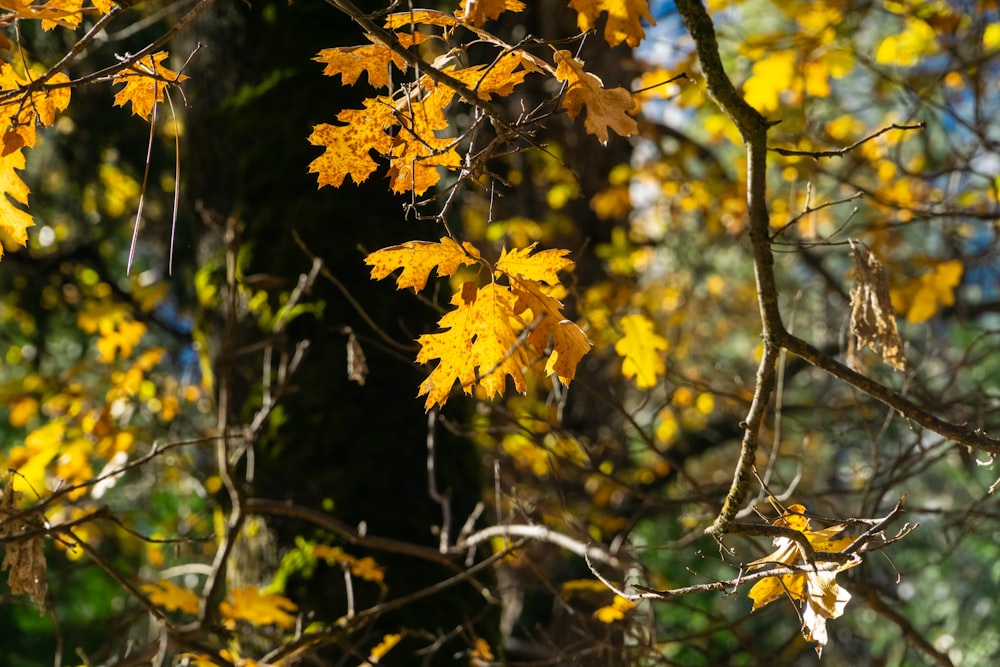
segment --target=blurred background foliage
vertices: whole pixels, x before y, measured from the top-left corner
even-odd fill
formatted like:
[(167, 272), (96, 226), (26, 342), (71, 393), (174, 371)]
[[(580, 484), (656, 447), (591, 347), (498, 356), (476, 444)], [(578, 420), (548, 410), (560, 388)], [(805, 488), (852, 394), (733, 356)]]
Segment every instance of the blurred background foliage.
[[(577, 268), (566, 282), (565, 303), (595, 344), (570, 390), (536, 377), (524, 395), (458, 401), (429, 421), (414, 393), (426, 370), (413, 365), (416, 336), (432, 329), (451, 293), (443, 280), (416, 296), (369, 281), (363, 254), (391, 244), (443, 235), (437, 222), (413, 220), (380, 180), (319, 191), (306, 167), (317, 153), (305, 140), (313, 126), (360, 102), (366, 92), (324, 78), (311, 58), (322, 48), (361, 43), (361, 31), (327, 3), (215, 3), (171, 45), (172, 67), (190, 76), (157, 115), (144, 191), (149, 124), (116, 106), (108, 82), (73, 89), (73, 103), (26, 156), (33, 226), (26, 249), (7, 244), (0, 270), (0, 400), (6, 407), (0, 454), (27, 506), (76, 484), (45, 510), (49, 524), (80, 521), (74, 531), (89, 549), (58, 538), (46, 543), (49, 590), (45, 614), (21, 596), (4, 594), (0, 608), (4, 664), (126, 665), (130, 651), (155, 639), (158, 622), (110, 571), (138, 584), (169, 581), (196, 592), (206, 583), (232, 508), (216, 463), (221, 374), (229, 374), (226, 423), (245, 429), (271, 400), (272, 408), (239, 471), (244, 493), (321, 512), (341, 523), (324, 525), (275, 510), (247, 523), (230, 563), (229, 591), (251, 587), (289, 598), (306, 627), (339, 628), (338, 640), (307, 656), (308, 664), (487, 664), (816, 664), (788, 602), (752, 613), (744, 589), (614, 607), (614, 595), (596, 582), (580, 556), (543, 540), (526, 543), (467, 581), (367, 618), (346, 615), (415, 593), (512, 544), (501, 536), (449, 564), (403, 549), (352, 543), (338, 526), (436, 551), (444, 521), (437, 491), (450, 496), (451, 530), (512, 524), (548, 527), (581, 544), (601, 544), (621, 567), (598, 566), (612, 580), (665, 589), (734, 578), (741, 565), (773, 550), (765, 539), (702, 537), (729, 485), (760, 353), (759, 318), (746, 236), (745, 154), (735, 130), (704, 93), (693, 51), (672, 2), (649, 2), (656, 24), (638, 49), (610, 48), (593, 34), (580, 39), (574, 11), (551, 0), (503, 17), (496, 33), (569, 43), (605, 82), (638, 91), (640, 135), (601, 147), (572, 120), (555, 114), (536, 138), (542, 149), (516, 151), (489, 164), (497, 180), (462, 191), (447, 220), (460, 237), (492, 251), (530, 245), (570, 249)], [(995, 1), (907, 2), (708, 1), (729, 73), (756, 108), (773, 121), (768, 179), (781, 304), (789, 329), (950, 421), (997, 432), (999, 301), (996, 233), (1000, 185), (1000, 12)], [(906, 494), (906, 520), (921, 528), (839, 577), (855, 599), (835, 622), (823, 660), (830, 665), (994, 664), (1000, 657), (1000, 632), (990, 620), (1000, 581), (995, 464), (935, 436), (795, 357), (787, 357), (757, 463), (756, 501), (741, 517), (774, 519), (767, 494), (831, 521), (883, 516)], [(849, 238), (869, 247), (886, 268), (908, 360), (901, 374), (854, 345), (847, 329), (854, 273)], [(71, 64), (70, 77), (85, 76), (148, 44), (191, 8), (183, 2), (139, 4)], [(224, 659), (261, 658), (295, 631), (269, 617), (237, 614), (228, 630), (204, 641)], [(652, 323), (664, 368), (646, 385), (623, 375), (619, 344), (628, 315)], [(62, 57), (80, 34), (21, 21), (3, 30), (18, 57), (45, 66)], [(303, 341), (310, 341), (306, 360), (286, 386), (273, 379)], [(365, 382), (349, 380), (349, 340), (368, 356)], [(508, 110), (531, 107), (555, 92), (530, 83)], [(140, 194), (145, 200), (133, 267), (126, 270)], [(304, 294), (294, 289), (316, 257), (324, 263)], [(190, 620), (190, 609), (168, 596), (168, 618)], [(428, 442), (433, 443), (437, 487), (428, 484)], [(181, 201), (168, 273), (175, 189)]]

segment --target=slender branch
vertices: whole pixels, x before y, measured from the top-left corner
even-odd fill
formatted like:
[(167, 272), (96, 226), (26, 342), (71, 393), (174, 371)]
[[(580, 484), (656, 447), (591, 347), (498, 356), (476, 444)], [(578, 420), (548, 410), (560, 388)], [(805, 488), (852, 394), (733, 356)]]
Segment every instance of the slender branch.
[(995, 455), (1000, 454), (1000, 439), (992, 437), (980, 429), (963, 424), (955, 424), (938, 418), (903, 395), (852, 369), (833, 358), (823, 353), (807, 342), (784, 331), (780, 342), (783, 347), (792, 353), (899, 412), (905, 418), (948, 439), (971, 448)]
[(822, 158), (837, 157), (841, 157), (847, 153), (893, 129), (906, 131), (911, 130), (918, 130), (927, 128), (925, 121), (911, 125), (903, 125), (894, 123), (879, 130), (861, 139), (846, 147), (840, 149), (819, 151), (811, 151), (788, 149), (777, 147), (770, 148), (771, 151), (783, 156), (798, 156), (811, 157), (817, 160)]
[(746, 498), (750, 483), (763, 420), (775, 388), (780, 348), (778, 344), (784, 331), (779, 308), (769, 230), (769, 216), (766, 200), (766, 144), (769, 122), (743, 99), (726, 73), (721, 60), (712, 20), (699, 0), (679, 0), (676, 4), (686, 27), (694, 40), (709, 94), (719, 107), (736, 125), (746, 146), (748, 163), (747, 181), (748, 185), (747, 197), (751, 248), (762, 329), (764, 352), (757, 372), (753, 399), (745, 420), (745, 428), (740, 455), (731, 486), (719, 515), (706, 532), (717, 535), (727, 532)]

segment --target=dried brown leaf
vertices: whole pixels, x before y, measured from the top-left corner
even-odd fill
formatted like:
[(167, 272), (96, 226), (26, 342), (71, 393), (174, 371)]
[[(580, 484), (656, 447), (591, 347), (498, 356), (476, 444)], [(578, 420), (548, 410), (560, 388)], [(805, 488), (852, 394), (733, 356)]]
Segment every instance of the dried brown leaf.
[(889, 287), (885, 269), (879, 260), (866, 248), (852, 241), (851, 246), (856, 269), (856, 281), (851, 293), (851, 310), (850, 331), (856, 338), (858, 349), (867, 347), (879, 353), (883, 361), (900, 371), (905, 371), (905, 358), (902, 341), (898, 332), (895, 316), (889, 294)]

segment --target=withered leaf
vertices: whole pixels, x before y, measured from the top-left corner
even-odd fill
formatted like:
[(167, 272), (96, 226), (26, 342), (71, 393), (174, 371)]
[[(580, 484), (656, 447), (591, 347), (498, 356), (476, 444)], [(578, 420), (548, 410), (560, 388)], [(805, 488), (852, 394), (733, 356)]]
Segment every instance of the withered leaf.
[(856, 338), (858, 349), (866, 347), (880, 353), (883, 361), (900, 371), (905, 371), (905, 358), (902, 341), (898, 332), (895, 316), (889, 294), (889, 285), (883, 265), (869, 250), (858, 243), (851, 241), (851, 247), (856, 269), (856, 281), (851, 293), (851, 307), (850, 331)]

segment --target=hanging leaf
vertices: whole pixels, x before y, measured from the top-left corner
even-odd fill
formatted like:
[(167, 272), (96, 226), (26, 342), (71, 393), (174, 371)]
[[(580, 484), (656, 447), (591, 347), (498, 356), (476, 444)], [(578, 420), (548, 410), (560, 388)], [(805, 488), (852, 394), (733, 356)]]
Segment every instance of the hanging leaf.
[(188, 77), (170, 70), (161, 64), (168, 56), (168, 52), (162, 51), (140, 59), (121, 73), (114, 76), (112, 80), (114, 84), (124, 84), (124, 88), (116, 93), (114, 102), (115, 106), (123, 106), (127, 103), (131, 103), (133, 114), (151, 121), (155, 105), (164, 100), (164, 92), (168, 83), (179, 83), (185, 81)]
[(905, 357), (889, 292), (888, 282), (884, 268), (875, 255), (859, 244), (852, 241), (851, 245), (856, 271), (856, 282), (851, 291), (851, 304), (850, 331), (856, 338), (858, 348), (868, 348), (880, 353), (883, 361), (901, 372), (905, 370)]
[(587, 111), (584, 126), (587, 132), (596, 136), (603, 145), (607, 143), (609, 129), (622, 136), (628, 136), (639, 133), (636, 121), (626, 113), (637, 107), (631, 93), (623, 88), (606, 89), (600, 78), (584, 70), (584, 63), (575, 57), (568, 51), (560, 50), (555, 53), (556, 71), (556, 78), (568, 84), (564, 98), (563, 106), (571, 118), (576, 118), (586, 106)]
[[(840, 563), (833, 569), (819, 569), (807, 561), (798, 542), (786, 537), (778, 537), (773, 540), (776, 551), (749, 564), (748, 569), (753, 570), (770, 564), (802, 567), (802, 572), (760, 579), (747, 594), (754, 601), (752, 612), (784, 596), (801, 605), (802, 633), (806, 640), (815, 643), (817, 654), (821, 653), (828, 640), (826, 621), (842, 615), (852, 595), (838, 585), (835, 578), (839, 572), (859, 564), (860, 558)], [(853, 537), (835, 538), (846, 526), (838, 525), (812, 532), (809, 520), (803, 515), (806, 507), (792, 504), (773, 524), (801, 532), (816, 552), (841, 552), (853, 542)]]

